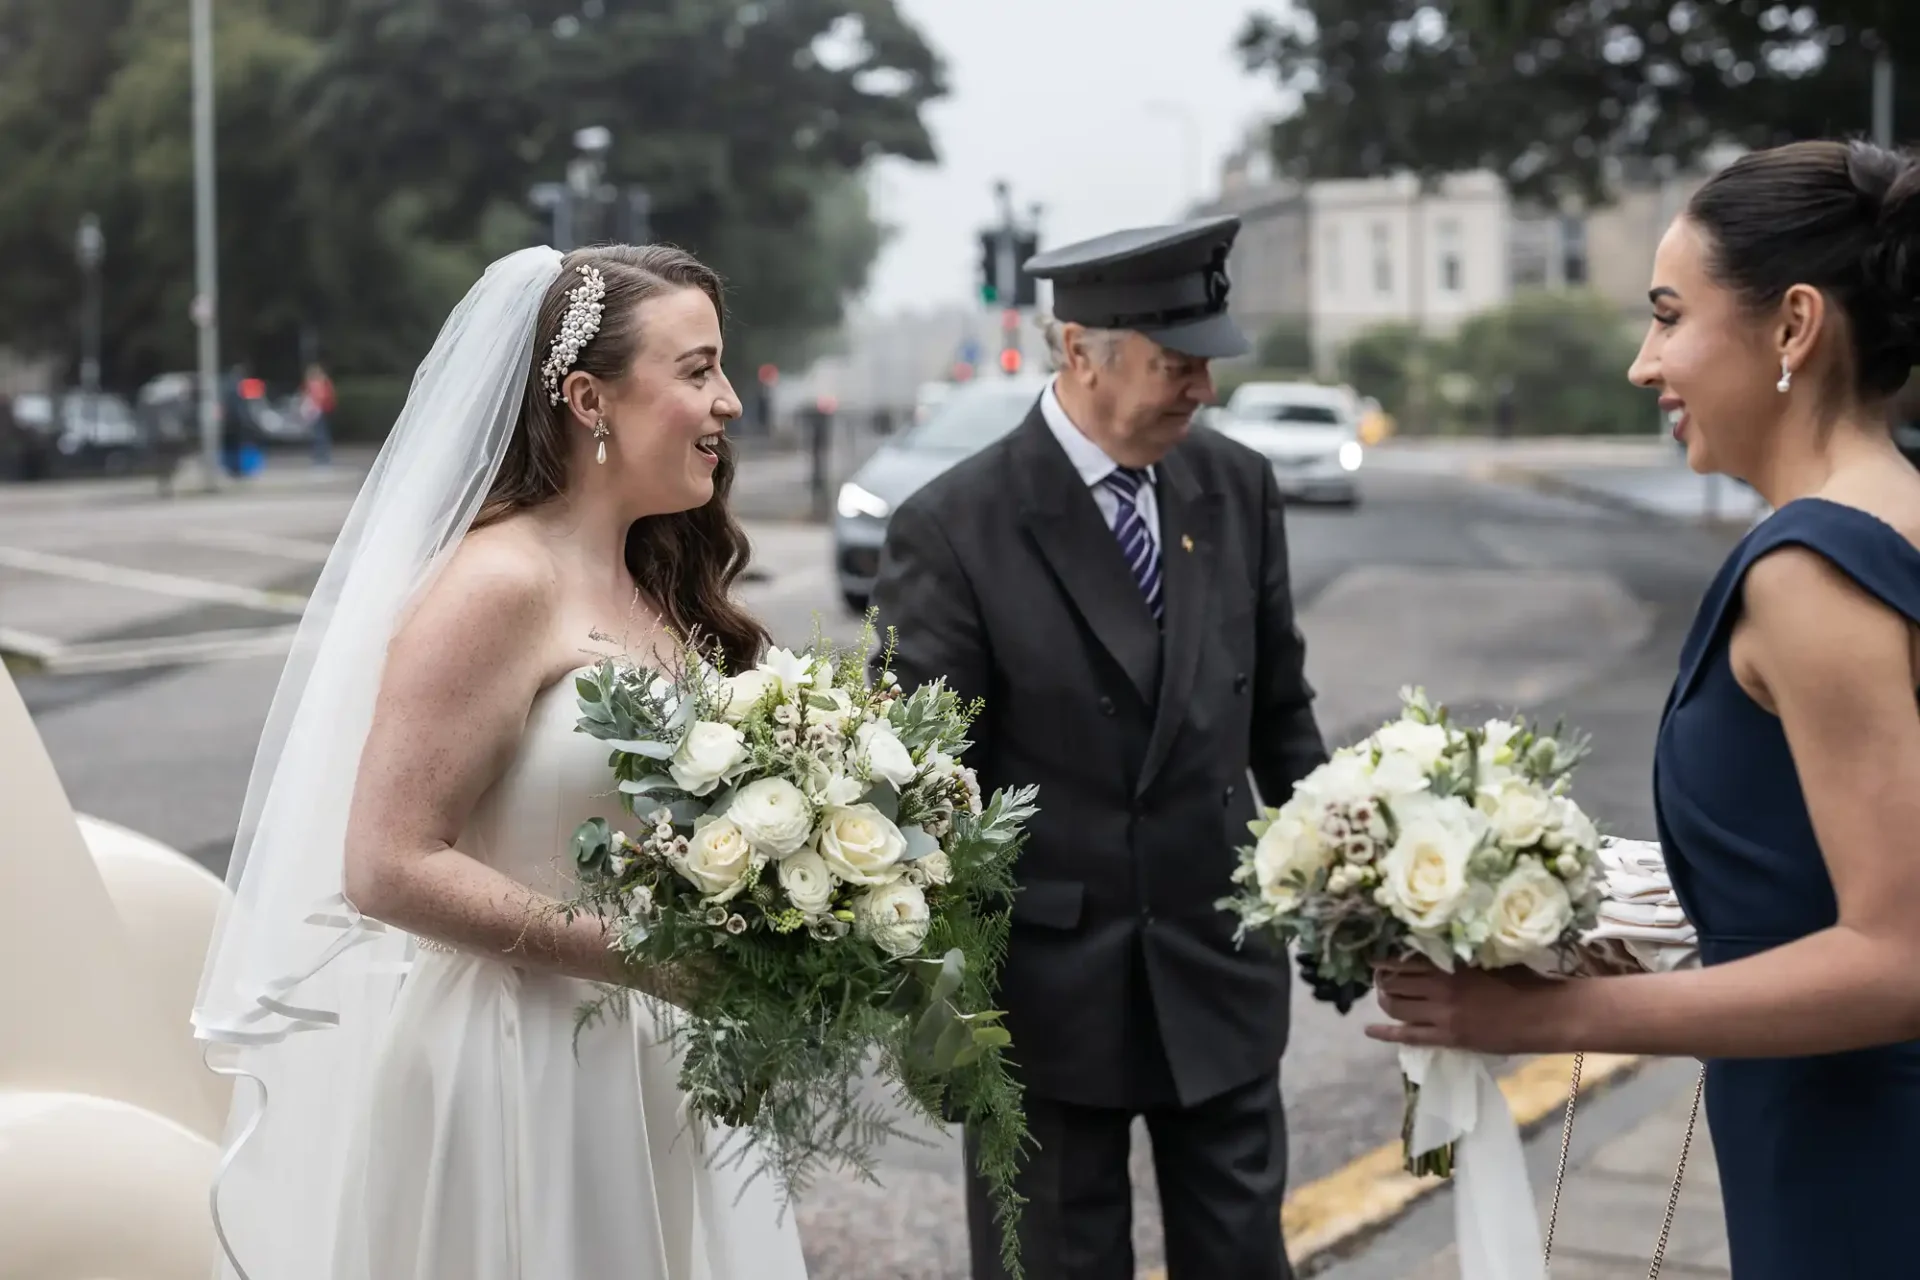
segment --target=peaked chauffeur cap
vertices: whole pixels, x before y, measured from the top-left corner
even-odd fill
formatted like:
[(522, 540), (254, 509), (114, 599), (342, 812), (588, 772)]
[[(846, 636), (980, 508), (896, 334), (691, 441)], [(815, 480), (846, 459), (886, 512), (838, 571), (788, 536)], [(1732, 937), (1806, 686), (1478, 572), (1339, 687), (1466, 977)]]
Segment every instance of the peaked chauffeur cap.
[(1036, 255), (1023, 265), (1029, 275), (1053, 281), (1053, 316), (1091, 328), (1135, 330), (1171, 351), (1202, 358), (1227, 358), (1247, 353), (1250, 344), (1226, 311), (1229, 285), (1225, 262), (1241, 223), (1237, 217), (1223, 216), (1117, 232)]

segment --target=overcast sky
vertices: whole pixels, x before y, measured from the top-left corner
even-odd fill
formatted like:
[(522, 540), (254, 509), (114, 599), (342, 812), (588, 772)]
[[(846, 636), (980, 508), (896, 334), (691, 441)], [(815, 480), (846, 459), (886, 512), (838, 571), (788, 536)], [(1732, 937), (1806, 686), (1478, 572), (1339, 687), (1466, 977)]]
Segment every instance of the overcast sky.
[(877, 310), (919, 309), (974, 297), (977, 271), (976, 231), (994, 219), (993, 182), (1006, 178), (1021, 216), (1032, 202), (1043, 204), (1042, 244), (1056, 246), (1123, 227), (1171, 220), (1192, 199), (1215, 188), (1220, 160), (1235, 147), (1248, 124), (1276, 112), (1281, 96), (1270, 80), (1242, 72), (1231, 48), (1249, 10), (1278, 7), (1278, 0), (896, 0), (947, 63), (950, 94), (925, 112), (940, 156), (937, 167), (887, 162), (876, 178), (880, 218), (899, 229), (876, 265), (866, 303)]

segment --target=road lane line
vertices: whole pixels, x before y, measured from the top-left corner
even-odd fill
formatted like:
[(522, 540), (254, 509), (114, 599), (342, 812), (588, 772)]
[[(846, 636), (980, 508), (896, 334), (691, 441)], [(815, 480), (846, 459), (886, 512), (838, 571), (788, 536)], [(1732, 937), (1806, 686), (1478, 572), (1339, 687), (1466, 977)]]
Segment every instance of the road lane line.
[[(1298, 1270), (1380, 1231), (1425, 1197), (1449, 1185), (1445, 1180), (1413, 1177), (1404, 1171), (1402, 1140), (1396, 1137), (1321, 1178), (1302, 1185), (1288, 1194), (1281, 1213), (1291, 1264)], [(1547, 1055), (1532, 1059), (1498, 1081), (1523, 1136), (1564, 1109), (1573, 1056)], [(1603, 1084), (1622, 1079), (1647, 1060), (1636, 1056), (1587, 1054), (1582, 1076), (1582, 1098)], [(1136, 1280), (1168, 1280), (1164, 1267), (1139, 1271)]]
[(316, 540), (247, 533), (229, 530), (189, 529), (170, 532), (164, 536), (171, 540), (213, 548), (276, 556), (312, 563), (325, 563), (331, 552), (333, 544)]
[(212, 603), (224, 603), (262, 611), (298, 615), (306, 609), (307, 597), (291, 593), (270, 591), (45, 552), (0, 546), (0, 566), (85, 582)]

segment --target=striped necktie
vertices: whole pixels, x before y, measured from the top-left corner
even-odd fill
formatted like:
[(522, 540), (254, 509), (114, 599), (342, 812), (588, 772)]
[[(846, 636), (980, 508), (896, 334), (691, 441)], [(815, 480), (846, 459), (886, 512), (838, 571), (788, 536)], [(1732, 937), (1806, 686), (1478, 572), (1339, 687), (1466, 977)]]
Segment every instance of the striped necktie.
[(1144, 470), (1118, 467), (1100, 481), (1117, 498), (1117, 509), (1112, 528), (1129, 568), (1156, 622), (1162, 618), (1163, 608), (1160, 563), (1156, 545), (1137, 507), (1137, 496), (1147, 478)]

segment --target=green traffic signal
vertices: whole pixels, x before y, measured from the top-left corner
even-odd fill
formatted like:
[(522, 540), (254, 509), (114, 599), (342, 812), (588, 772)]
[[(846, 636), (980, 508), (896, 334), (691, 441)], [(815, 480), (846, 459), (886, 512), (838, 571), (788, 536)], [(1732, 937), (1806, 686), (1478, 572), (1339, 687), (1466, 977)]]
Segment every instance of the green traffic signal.
[(980, 289), (980, 296), (983, 303), (990, 305), (995, 304), (998, 298), (998, 292), (996, 286), (992, 284), (983, 284)]

